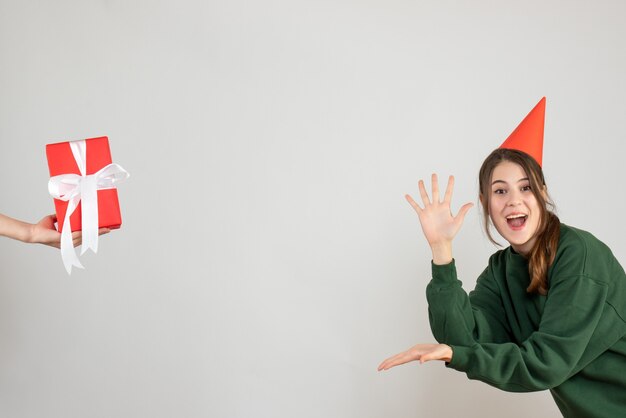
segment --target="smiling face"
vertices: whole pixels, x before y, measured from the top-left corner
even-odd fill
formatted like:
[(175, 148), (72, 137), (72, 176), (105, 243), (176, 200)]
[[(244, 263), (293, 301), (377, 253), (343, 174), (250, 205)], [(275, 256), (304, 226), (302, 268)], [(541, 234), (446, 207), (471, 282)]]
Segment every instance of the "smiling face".
[(531, 188), (531, 183), (526, 172), (520, 165), (510, 161), (503, 161), (494, 168), (489, 187), (490, 194), (488, 199), (489, 213), (492, 222), (499, 234), (508, 241), (516, 252), (525, 256), (529, 254), (536, 241), (541, 219), (541, 207)]

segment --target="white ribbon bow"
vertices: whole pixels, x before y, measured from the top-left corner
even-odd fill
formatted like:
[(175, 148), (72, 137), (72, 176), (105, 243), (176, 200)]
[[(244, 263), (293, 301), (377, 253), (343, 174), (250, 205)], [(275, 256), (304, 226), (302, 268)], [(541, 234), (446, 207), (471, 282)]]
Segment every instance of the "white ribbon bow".
[(118, 164), (110, 164), (91, 175), (86, 175), (86, 145), (85, 140), (69, 142), (70, 147), (81, 174), (64, 174), (56, 176), (50, 178), (48, 186), (49, 192), (53, 198), (68, 202), (61, 235), (61, 252), (63, 263), (69, 275), (73, 266), (83, 268), (74, 249), (72, 237), (72, 229), (70, 219), (78, 204), (82, 200), (81, 216), (82, 220), (82, 245), (81, 256), (90, 248), (97, 254), (98, 244), (98, 190), (114, 188), (116, 184), (128, 178), (130, 174)]

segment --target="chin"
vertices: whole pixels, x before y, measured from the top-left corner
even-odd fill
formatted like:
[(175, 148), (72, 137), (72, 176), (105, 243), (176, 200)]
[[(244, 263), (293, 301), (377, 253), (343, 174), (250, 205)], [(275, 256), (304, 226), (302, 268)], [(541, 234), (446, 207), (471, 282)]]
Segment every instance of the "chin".
[(521, 249), (523, 250), (530, 245), (530, 248), (532, 248), (532, 244), (530, 244), (533, 238), (532, 234), (520, 234), (521, 231), (510, 231), (507, 224), (503, 226), (496, 226), (496, 229), (501, 236), (517, 251), (515, 252), (522, 253), (516, 249)]

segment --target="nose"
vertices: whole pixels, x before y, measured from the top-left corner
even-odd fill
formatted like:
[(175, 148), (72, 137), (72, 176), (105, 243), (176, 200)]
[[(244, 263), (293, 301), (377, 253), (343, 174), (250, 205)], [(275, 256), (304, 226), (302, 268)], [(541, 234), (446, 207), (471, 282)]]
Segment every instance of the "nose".
[(516, 206), (520, 204), (521, 204), (521, 196), (519, 191), (514, 189), (508, 193), (508, 197), (507, 206)]

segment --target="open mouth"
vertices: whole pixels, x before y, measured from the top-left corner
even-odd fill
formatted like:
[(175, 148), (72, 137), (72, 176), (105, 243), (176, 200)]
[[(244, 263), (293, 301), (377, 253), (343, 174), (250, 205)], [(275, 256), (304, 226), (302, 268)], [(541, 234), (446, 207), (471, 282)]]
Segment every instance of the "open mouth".
[(515, 214), (517, 215), (512, 215), (507, 217), (507, 222), (509, 226), (515, 229), (523, 227), (528, 217), (527, 215), (519, 214)]

